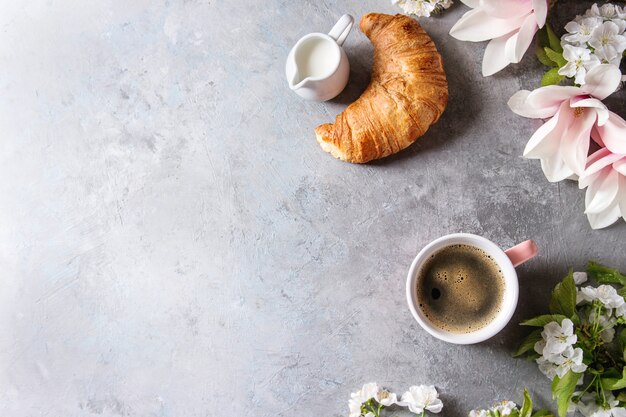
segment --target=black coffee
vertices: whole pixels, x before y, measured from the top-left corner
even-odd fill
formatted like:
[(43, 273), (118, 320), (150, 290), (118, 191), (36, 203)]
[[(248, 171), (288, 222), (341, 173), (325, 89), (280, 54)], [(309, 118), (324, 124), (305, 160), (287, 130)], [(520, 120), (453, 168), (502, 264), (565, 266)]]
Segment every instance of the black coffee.
[(470, 245), (460, 244), (446, 247), (433, 254), (423, 265), (419, 272), (416, 289), (419, 306), (432, 325), (445, 331), (456, 333), (470, 333), (480, 329), (491, 323), (500, 311), (505, 287), (503, 274), (498, 265), (491, 256), (481, 249)]

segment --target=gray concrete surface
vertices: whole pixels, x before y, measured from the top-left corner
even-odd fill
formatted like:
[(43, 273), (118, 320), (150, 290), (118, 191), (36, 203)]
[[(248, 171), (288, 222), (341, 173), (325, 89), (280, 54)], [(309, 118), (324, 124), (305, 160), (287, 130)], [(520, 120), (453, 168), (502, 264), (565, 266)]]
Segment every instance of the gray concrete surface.
[[(441, 17), (420, 20), (443, 52), (450, 85), (450, 104), (440, 122), (406, 152), (362, 167), (335, 161), (317, 146), (312, 128), (330, 120), (365, 88), (371, 63), (371, 45), (357, 29), (344, 45), (352, 63), (351, 85), (336, 101), (320, 104), (305, 102), (289, 91), (283, 75), (284, 60), (292, 44), (307, 31), (328, 30), (341, 13), (397, 12), (388, 1), (119, 1), (4, 1), (0, 18), (0, 271), (0, 416), (42, 416), (346, 416), (349, 393), (371, 380), (400, 392), (413, 383), (435, 383), (444, 398), (444, 416), (463, 416), (471, 409), (504, 398), (518, 400), (527, 385), (541, 405), (550, 405), (548, 384), (533, 364), (509, 357), (524, 331), (515, 322), (545, 310), (550, 288), (569, 269), (594, 259), (626, 270), (624, 222), (602, 231), (591, 231), (583, 214), (583, 194), (574, 183), (549, 184), (536, 162), (520, 158), (525, 143), (540, 123), (515, 116), (504, 104), (516, 90), (538, 86), (541, 68), (532, 56), (486, 80), (478, 74), (485, 44), (461, 43), (446, 34), (466, 8), (460, 3)], [(416, 325), (404, 303), (405, 272), (417, 251), (431, 239), (457, 230), (482, 234), (505, 247), (533, 237), (541, 248), (541, 256), (520, 269), (521, 301), (512, 323), (498, 337), (480, 345), (459, 347), (434, 340)], [(557, 13), (561, 19), (591, 2), (565, 1)], [(624, 92), (611, 99), (612, 107), (624, 116)]]

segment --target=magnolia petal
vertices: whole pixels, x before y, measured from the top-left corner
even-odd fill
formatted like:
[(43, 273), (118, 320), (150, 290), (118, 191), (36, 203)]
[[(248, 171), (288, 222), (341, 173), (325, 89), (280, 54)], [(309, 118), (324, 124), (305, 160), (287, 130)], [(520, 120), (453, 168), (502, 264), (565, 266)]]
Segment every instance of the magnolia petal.
[(540, 159), (557, 152), (559, 147), (559, 140), (562, 134), (562, 126), (559, 122), (559, 115), (558, 113), (550, 119), (536, 130), (529, 140), (524, 150), (523, 155), (524, 157), (532, 159)]
[(597, 132), (605, 146), (615, 153), (626, 154), (626, 121), (616, 114), (612, 112), (609, 112), (607, 121), (601, 126), (596, 126)]
[(613, 205), (606, 210), (600, 213), (591, 213), (587, 214), (588, 220), (590, 224), (593, 229), (599, 229), (607, 227), (611, 225), (617, 221), (621, 216), (619, 205), (618, 205), (616, 201)]
[(511, 97), (507, 103), (510, 109), (515, 113), (521, 116), (529, 118), (538, 118), (545, 119), (554, 115), (559, 106), (558, 104), (552, 107), (536, 108), (528, 104), (528, 98), (531, 92), (527, 90), (520, 90)]
[(526, 105), (527, 105), (534, 109), (544, 109), (546, 112), (551, 111), (556, 112), (565, 100), (568, 100), (581, 93), (580, 89), (576, 87), (566, 86), (559, 86), (553, 85), (551, 86), (542, 87), (532, 91), (528, 96), (526, 100)]
[(600, 146), (603, 147), (605, 146), (602, 140), (600, 133), (598, 131), (598, 127), (596, 123), (592, 128), (591, 135), (592, 139)]
[(546, 21), (548, 9), (548, 2), (545, 0), (532, 0), (533, 10), (534, 8), (534, 13), (537, 24), (539, 28), (543, 27)]
[(560, 142), (562, 155), (565, 162), (574, 173), (581, 175), (585, 169), (587, 157), (589, 150), (591, 129), (596, 119), (596, 115), (594, 111), (586, 110), (583, 113), (573, 118), (573, 123), (570, 123), (565, 133), (562, 137)]
[(514, 52), (514, 57), (510, 60), (514, 63), (519, 63), (524, 55), (528, 49), (538, 28), (537, 23), (533, 15), (529, 15), (524, 22), (520, 28), (519, 32), (513, 37), (515, 39)]
[(492, 75), (506, 67), (511, 62), (507, 58), (506, 48), (507, 46), (507, 42), (512, 35), (508, 34), (491, 40), (487, 46), (484, 55), (482, 65), (482, 73), (484, 77)]
[(626, 220), (626, 175), (624, 175), (619, 177), (619, 194), (617, 198), (621, 216)]
[(585, 77), (585, 83), (581, 88), (582, 91), (601, 100), (607, 97), (616, 91), (621, 79), (621, 72), (617, 66), (610, 64), (600, 64), (588, 71)]
[(613, 170), (609, 170), (606, 175), (602, 175), (595, 181), (591, 184), (587, 190), (586, 197), (586, 206), (585, 213), (601, 213), (610, 207), (616, 200), (619, 188), (618, 177), (619, 174)]
[(480, 3), (480, 0), (461, 0), (461, 2), (468, 6), (468, 7), (473, 8), (479, 7)]
[(576, 177), (575, 173), (567, 166), (560, 155), (557, 153), (548, 157), (550, 158), (541, 159), (541, 166), (545, 176), (551, 182), (559, 182), (565, 179), (572, 177), (574, 180)]
[[(622, 158), (621, 158), (617, 161), (613, 163), (613, 168), (623, 176), (626, 178), (626, 155), (622, 155)], [(626, 215), (626, 211), (622, 213)], [(626, 188), (625, 191), (626, 193)]]
[(590, 155), (587, 159), (587, 167), (579, 179), (579, 188), (584, 188), (594, 181), (599, 172), (606, 167), (620, 160), (623, 156), (611, 153), (607, 148), (603, 148)]
[(508, 19), (500, 19), (489, 16), (482, 8), (477, 8), (465, 13), (457, 23), (450, 29), (450, 35), (459, 40), (478, 42), (500, 37), (510, 33), (519, 29), (525, 20), (524, 16)]
[(481, 5), (482, 9), (486, 11), (490, 16), (504, 19), (525, 16), (533, 12), (531, 2), (519, 1), (486, 0), (482, 0)]
[(605, 124), (609, 117), (609, 111), (607, 107), (599, 100), (592, 98), (588, 98), (586, 99), (578, 99), (580, 100), (573, 99), (570, 101), (570, 105), (572, 108), (579, 107), (584, 107), (595, 108), (597, 115), (597, 125), (601, 126)]

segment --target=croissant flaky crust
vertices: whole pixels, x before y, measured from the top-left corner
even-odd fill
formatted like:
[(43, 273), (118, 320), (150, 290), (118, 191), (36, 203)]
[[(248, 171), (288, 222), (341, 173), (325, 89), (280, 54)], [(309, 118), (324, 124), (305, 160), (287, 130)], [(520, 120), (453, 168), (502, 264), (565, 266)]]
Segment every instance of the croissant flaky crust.
[(354, 163), (363, 163), (396, 153), (410, 145), (438, 120), (446, 106), (448, 98), (448, 86), (442, 60), (432, 40), (415, 20), (403, 15), (392, 16), (384, 14), (371, 13), (361, 17), (360, 28), (371, 41), (374, 47), (374, 57), (371, 81), (364, 93), (343, 112), (337, 116), (334, 124), (322, 124), (315, 129), (317, 140), (323, 149), (339, 159)]

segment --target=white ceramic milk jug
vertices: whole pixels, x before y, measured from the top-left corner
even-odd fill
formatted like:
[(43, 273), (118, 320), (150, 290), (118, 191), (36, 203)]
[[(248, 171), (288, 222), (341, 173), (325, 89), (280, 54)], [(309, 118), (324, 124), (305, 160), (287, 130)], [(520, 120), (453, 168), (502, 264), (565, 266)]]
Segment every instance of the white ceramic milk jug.
[(344, 14), (327, 35), (322, 33), (311, 33), (306, 35), (299, 40), (289, 53), (286, 64), (286, 74), (290, 88), (299, 95), (308, 100), (324, 101), (335, 97), (345, 88), (349, 75), (349, 62), (346, 54), (341, 46), (347, 37), (355, 19), (348, 14)]

